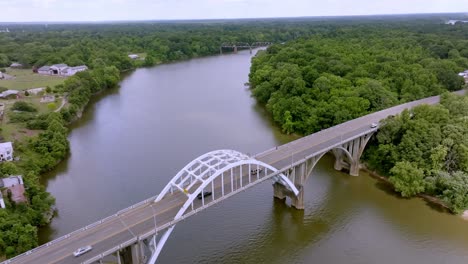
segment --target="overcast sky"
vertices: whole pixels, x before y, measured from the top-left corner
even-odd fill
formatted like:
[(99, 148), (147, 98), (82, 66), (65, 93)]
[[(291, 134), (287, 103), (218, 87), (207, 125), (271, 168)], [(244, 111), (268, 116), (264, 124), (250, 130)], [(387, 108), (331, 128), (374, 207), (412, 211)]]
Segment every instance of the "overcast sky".
[(455, 12), (468, 12), (468, 0), (0, 0), (0, 22), (43, 21), (91, 21), (114, 20), (146, 20), (181, 19), (245, 18), (315, 16), (358, 15), (379, 14), (428, 13)]

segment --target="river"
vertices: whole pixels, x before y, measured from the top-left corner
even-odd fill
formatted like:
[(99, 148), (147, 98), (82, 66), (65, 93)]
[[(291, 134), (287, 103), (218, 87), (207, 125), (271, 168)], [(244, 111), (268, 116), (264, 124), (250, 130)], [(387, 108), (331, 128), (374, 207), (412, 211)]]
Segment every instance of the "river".
[[(198, 156), (215, 149), (234, 149), (245, 153), (254, 154), (294, 139), (283, 135), (274, 127), (262, 108), (258, 106), (244, 85), (248, 78), (251, 56), (247, 50), (234, 54), (209, 57), (136, 70), (124, 78), (120, 87), (97, 96), (86, 110), (82, 119), (73, 126), (70, 136), (71, 156), (43, 181), (57, 201), (58, 215), (49, 227), (40, 229), (40, 241), (44, 243), (114, 213), (123, 208), (159, 193), (167, 182), (184, 166)], [(305, 187), (305, 211), (299, 211), (273, 199), (271, 183), (264, 183), (223, 202), (177, 225), (159, 257), (159, 263), (388, 263), (468, 263), (468, 222), (432, 207), (420, 199), (402, 199), (377, 181), (362, 172), (360, 177), (353, 177), (333, 170), (333, 157), (325, 156), (315, 169)]]

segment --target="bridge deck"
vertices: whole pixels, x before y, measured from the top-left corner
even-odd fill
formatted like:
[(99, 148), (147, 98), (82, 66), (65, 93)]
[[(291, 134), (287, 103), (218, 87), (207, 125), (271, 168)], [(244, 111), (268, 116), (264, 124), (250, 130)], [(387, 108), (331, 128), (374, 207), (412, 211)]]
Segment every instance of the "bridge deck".
[[(158, 231), (168, 227), (180, 208), (187, 201), (187, 196), (180, 192), (175, 192), (156, 203), (149, 200), (130, 209), (107, 218), (98, 223), (83, 230), (79, 230), (39, 248), (2, 263), (81, 263), (106, 252), (110, 252), (117, 246), (155, 230), (155, 226)], [(257, 159), (271, 165), (276, 168), (281, 169), (289, 166), (294, 160), (298, 160), (312, 154), (327, 151), (332, 147), (347, 139), (354, 138), (363, 133), (369, 132), (376, 129), (370, 128), (370, 124), (383, 119), (390, 115), (395, 115), (406, 109), (423, 103), (430, 104), (438, 103), (440, 97), (432, 97), (412, 102), (367, 115), (321, 131), (281, 146), (270, 149), (256, 156)], [(224, 188), (222, 186), (220, 177), (214, 183), (214, 194), (206, 198), (204, 209), (207, 203), (214, 203), (222, 194), (237, 193), (240, 187), (240, 174), (238, 170), (232, 182), (230, 176), (223, 176)], [(79, 257), (73, 257), (73, 251), (85, 245), (93, 245), (93, 250)], [(251, 185), (262, 181), (262, 177), (267, 177), (263, 173), (259, 175), (251, 175)], [(198, 199), (188, 211), (202, 209), (202, 201)], [(242, 177), (244, 188), (249, 182), (249, 174), (243, 173)], [(243, 171), (248, 172), (247, 168)]]

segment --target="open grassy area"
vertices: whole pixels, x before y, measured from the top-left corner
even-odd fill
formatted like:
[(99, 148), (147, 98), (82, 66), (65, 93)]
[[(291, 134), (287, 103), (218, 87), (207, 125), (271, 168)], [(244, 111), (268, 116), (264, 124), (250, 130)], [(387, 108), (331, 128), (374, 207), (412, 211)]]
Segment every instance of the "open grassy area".
[[(16, 140), (21, 141), (28, 137), (36, 135), (41, 131), (39, 130), (31, 130), (25, 127), (25, 123), (10, 123), (9, 117), (12, 112), (11, 108), (15, 102), (20, 101), (24, 101), (34, 105), (37, 110), (35, 114), (39, 114), (51, 112), (56, 109), (48, 109), (48, 103), (40, 103), (41, 95), (33, 95), (31, 96), (23, 96), (19, 99), (14, 99), (4, 100), (0, 99), (0, 103), (4, 104), (5, 106), (3, 119), (0, 122), (0, 136), (3, 141), (14, 141)], [(56, 98), (55, 105), (56, 103), (57, 107), (61, 104), (62, 98)]]
[(18, 90), (25, 90), (33, 88), (45, 87), (47, 86), (54, 87), (55, 85), (62, 84), (66, 79), (65, 77), (51, 76), (40, 75), (35, 73), (33, 73), (31, 69), (16, 69), (6, 68), (6, 74), (7, 74), (16, 78), (4, 80), (0, 80), (0, 87), (4, 87), (9, 89)]

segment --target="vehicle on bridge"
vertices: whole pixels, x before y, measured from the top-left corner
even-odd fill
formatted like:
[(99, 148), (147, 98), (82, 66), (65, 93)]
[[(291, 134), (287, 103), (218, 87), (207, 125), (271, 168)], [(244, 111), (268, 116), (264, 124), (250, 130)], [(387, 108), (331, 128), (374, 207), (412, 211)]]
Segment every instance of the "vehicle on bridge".
[(252, 175), (257, 175), (255, 174), (260, 173), (264, 170), (262, 169), (252, 169), (251, 172)]
[(92, 250), (92, 246), (90, 245), (86, 245), (88, 246), (82, 247), (76, 250), (76, 251), (72, 254), (76, 257), (80, 256)]
[(203, 195), (204, 198), (205, 197), (209, 196), (213, 193), (210, 191), (206, 191), (199, 193), (197, 196), (197, 198), (201, 200)]
[(377, 123), (373, 123), (369, 126), (372, 128), (375, 128), (379, 125)]

